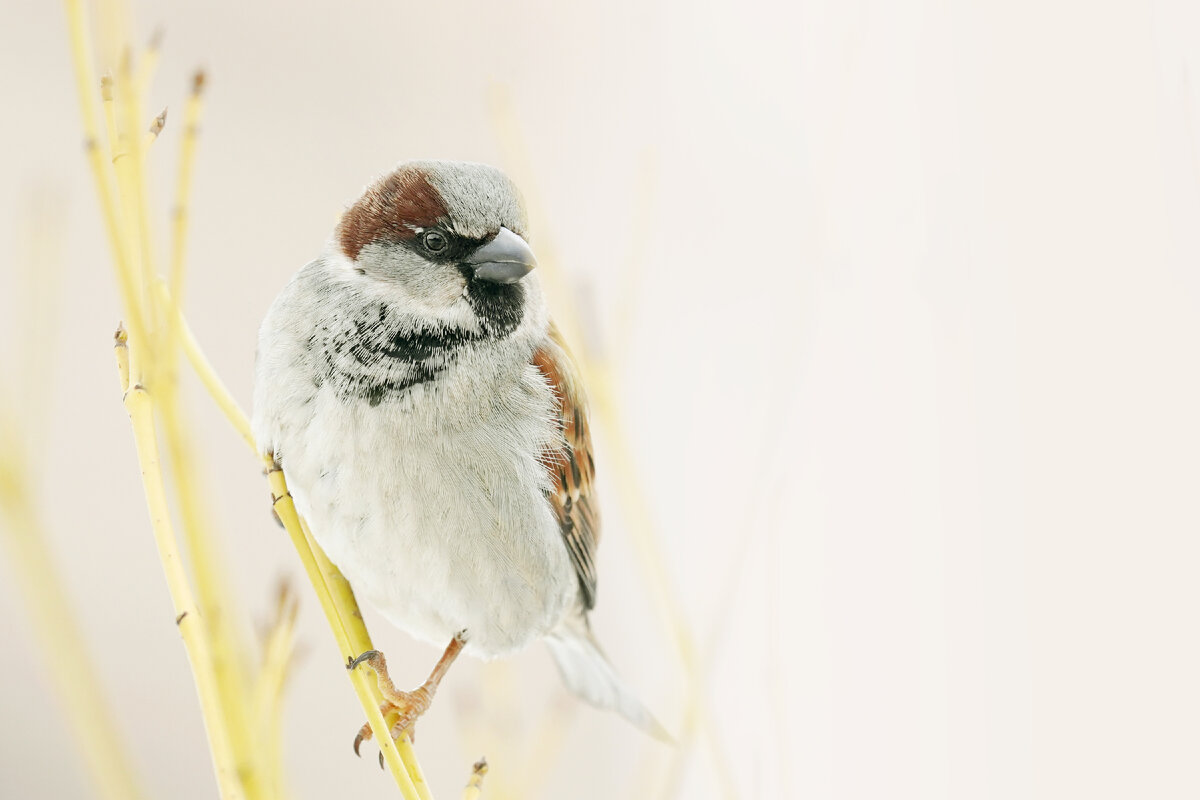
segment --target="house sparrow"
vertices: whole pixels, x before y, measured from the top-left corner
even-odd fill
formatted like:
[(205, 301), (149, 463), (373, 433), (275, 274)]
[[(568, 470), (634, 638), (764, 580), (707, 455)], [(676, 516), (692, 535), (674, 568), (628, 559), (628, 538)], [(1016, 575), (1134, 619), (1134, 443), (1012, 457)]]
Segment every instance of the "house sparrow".
[[(373, 183), (345, 213), (322, 255), (299, 271), (275, 300), (260, 330), (254, 395), (254, 432), (258, 445), (284, 469), (297, 507), (310, 523), (313, 536), (364, 600), (413, 637), (449, 646), (426, 682), (412, 693), (394, 689), (382, 653), (366, 652), (348, 666), (366, 662), (376, 671), (386, 709), (400, 714), (391, 734), (398, 737), (426, 710), (443, 675), (461, 650), (486, 659), (515, 653), (537, 638), (546, 639), (567, 687), (597, 707), (616, 710), (643, 729), (662, 737), (664, 731), (619, 678), (591, 634), (586, 616), (596, 602), (595, 550), (599, 533), (593, 463), (583, 388), (565, 344), (548, 316), (527, 237), (527, 218), (515, 185), (497, 168), (471, 163), (413, 160)], [(365, 725), (354, 747), (371, 733)]]

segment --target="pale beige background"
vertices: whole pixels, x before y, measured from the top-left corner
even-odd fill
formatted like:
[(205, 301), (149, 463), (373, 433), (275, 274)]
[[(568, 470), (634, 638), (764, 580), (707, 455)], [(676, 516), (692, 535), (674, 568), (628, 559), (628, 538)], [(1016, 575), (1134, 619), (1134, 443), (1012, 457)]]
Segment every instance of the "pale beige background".
[[(493, 80), (508, 88), (531, 161), (525, 187), (548, 210), (539, 241), (551, 240), (618, 364), (621, 397), (674, 581), (709, 665), (709, 693), (742, 798), (1194, 797), (1200, 794), (1199, 538), (1200, 432), (1200, 14), (1187, 2), (615, 2), (599, 3), (137, 3), (141, 32), (165, 24), (167, 44), (153, 98), (179, 110), (189, 69), (204, 63), (212, 76), (196, 183), (189, 310), (194, 328), (239, 399), (249, 403), (255, 327), (281, 283), (320, 248), (340, 209), (369, 178), (407, 157), (503, 160), (486, 94)], [(54, 348), (45, 450), (72, 483), (42, 495), (57, 550), (101, 672), (154, 796), (203, 799), (215, 794), (193, 691), (150, 535), (108, 345), (119, 312), (80, 141), (61, 7), (41, 0), (7, 0), (0, 35), (0, 283), (7, 364), (20, 348)], [(524, 762), (535, 719), (566, 700), (540, 646), (497, 672), (459, 664), (420, 731), (418, 746), (438, 796), (454, 798), (479, 747), (462, 739), (459, 720), (501, 719), (484, 733), (495, 779), (537, 797), (622, 798), (668, 754), (614, 717), (578, 708), (551, 771), (535, 777)], [(297, 798), (395, 796), (387, 777), (348, 748), (361, 717), (315, 602), (305, 593), (301, 633), (306, 653), (289, 691), (288, 756)], [(4, 564), (0, 565), (0, 796), (87, 797), (78, 755), (60, 739), (42, 668), (31, 634)], [(275, 578), (298, 573), (295, 555), (269, 517), (259, 470), (199, 391), (193, 404), (239, 594), (261, 619)], [(610, 489), (596, 626), (616, 664), (671, 728), (680, 724), (682, 684)], [(26, 206), (35, 194), (53, 209), (66, 283), (52, 330), (21, 326), (16, 263), (28, 238)], [(414, 684), (436, 654), (377, 624), (375, 637)], [(688, 755), (682, 797), (720, 797), (707, 750)], [(526, 694), (526, 714), (509, 717), (493, 686), (509, 681)], [(180, 131), (168, 127), (158, 156), (172, 160)], [(5, 391), (20, 392), (22, 375), (5, 370)]]

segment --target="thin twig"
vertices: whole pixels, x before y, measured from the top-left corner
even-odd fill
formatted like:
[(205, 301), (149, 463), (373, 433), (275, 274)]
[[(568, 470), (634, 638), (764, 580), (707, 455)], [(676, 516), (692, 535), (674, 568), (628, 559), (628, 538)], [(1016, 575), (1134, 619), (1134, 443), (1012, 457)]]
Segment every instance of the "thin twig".
[(481, 794), (482, 788), (482, 782), (488, 771), (488, 766), (486, 758), (482, 758), (474, 764), (472, 773), (463, 793), (463, 800), (478, 800)]
[(183, 128), (176, 184), (175, 204), (172, 210), (172, 224), (170, 270), (167, 285), (170, 301), (163, 304), (169, 308), (167, 353), (168, 365), (173, 368), (177, 354), (176, 345), (179, 339), (184, 301), (184, 280), (186, 260), (186, 247), (190, 222), (191, 190), (200, 120), (203, 107), (202, 96), (206, 79), (203, 71), (198, 70), (193, 76), (192, 89), (185, 107)]
[[(123, 383), (124, 402), (132, 425), (139, 464), (156, 544), (164, 568), (178, 626), (192, 665), (209, 738), (210, 749), (222, 798), (244, 798), (226, 728), (220, 713), (220, 699), (210, 652), (207, 626), (194, 601), (177, 547), (163, 483), (150, 395), (143, 385)], [(129, 377), (128, 346), (120, 332), (115, 343), (119, 374)]]

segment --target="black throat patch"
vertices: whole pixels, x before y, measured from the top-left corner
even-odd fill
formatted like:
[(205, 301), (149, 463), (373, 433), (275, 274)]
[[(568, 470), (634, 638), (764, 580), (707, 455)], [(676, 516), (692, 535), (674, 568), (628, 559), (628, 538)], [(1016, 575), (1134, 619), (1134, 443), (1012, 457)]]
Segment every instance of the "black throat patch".
[(473, 284), (486, 282), (472, 280), (467, 293), (468, 302), (480, 321), (480, 332), (456, 328), (411, 328), (390, 312), (387, 304), (372, 304), (350, 318), (329, 325), (321, 335), (310, 338), (311, 345), (321, 349), (326, 369), (318, 384), (328, 380), (343, 397), (365, 399), (373, 407), (388, 399), (398, 398), (415, 386), (427, 383), (452, 366), (463, 348), (475, 343), (506, 338), (519, 327), (523, 315), (525, 294), (523, 286), (490, 284), (478, 288)]
[(485, 281), (469, 277), (466, 296), (469, 304), (478, 318), (485, 333), (489, 338), (502, 339), (512, 334), (519, 326), (523, 317), (525, 302), (525, 287), (520, 283), (502, 284)]

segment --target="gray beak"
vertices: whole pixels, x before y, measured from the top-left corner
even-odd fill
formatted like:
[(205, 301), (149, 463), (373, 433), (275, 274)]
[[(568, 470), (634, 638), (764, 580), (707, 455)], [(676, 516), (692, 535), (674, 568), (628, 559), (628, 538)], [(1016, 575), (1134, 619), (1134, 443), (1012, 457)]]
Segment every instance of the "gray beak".
[(489, 242), (479, 247), (464, 262), (473, 269), (474, 277), (491, 282), (505, 284), (515, 283), (531, 271), (536, 265), (534, 254), (525, 240), (505, 227), (501, 227), (496, 236)]

